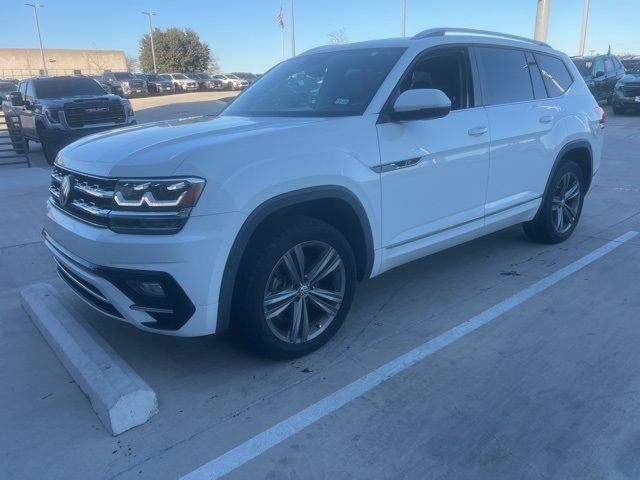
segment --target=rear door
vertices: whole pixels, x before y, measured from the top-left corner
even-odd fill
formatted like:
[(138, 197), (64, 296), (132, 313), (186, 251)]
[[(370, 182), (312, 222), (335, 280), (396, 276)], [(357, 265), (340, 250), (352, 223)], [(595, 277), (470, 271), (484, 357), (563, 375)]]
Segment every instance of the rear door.
[(559, 109), (555, 101), (548, 97), (532, 54), (521, 49), (498, 46), (480, 46), (475, 48), (491, 135), (490, 160), (490, 170), (485, 209), (485, 221), (487, 225), (508, 220), (536, 206), (543, 193), (554, 153), (554, 144), (548, 141), (559, 120)]

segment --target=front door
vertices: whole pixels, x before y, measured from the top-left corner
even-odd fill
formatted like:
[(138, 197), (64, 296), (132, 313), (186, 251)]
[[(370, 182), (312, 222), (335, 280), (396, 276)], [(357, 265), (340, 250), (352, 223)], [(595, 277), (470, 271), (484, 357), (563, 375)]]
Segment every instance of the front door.
[(411, 89), (426, 88), (440, 89), (451, 99), (452, 111), (444, 118), (393, 122), (384, 119), (384, 113), (377, 126), (381, 158), (381, 177), (383, 240), (383, 268), (390, 268), (398, 264), (423, 255), (435, 246), (464, 233), (473, 235), (481, 229), (489, 166), (489, 145), (490, 135), (485, 109), (477, 106), (474, 94), (474, 76), (468, 51), (464, 46), (430, 51), (418, 58), (408, 70), (390, 100), (389, 106), (401, 92)]

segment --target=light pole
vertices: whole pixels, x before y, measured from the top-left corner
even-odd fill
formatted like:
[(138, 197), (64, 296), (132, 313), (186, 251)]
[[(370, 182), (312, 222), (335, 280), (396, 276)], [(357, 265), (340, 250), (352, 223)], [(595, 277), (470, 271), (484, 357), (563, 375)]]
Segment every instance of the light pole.
[(40, 29), (39, 25), (39, 21), (37, 12), (37, 8), (45, 7), (43, 4), (35, 4), (25, 3), (25, 5), (33, 8), (34, 15), (37, 31), (39, 41), (41, 57), (43, 67), (44, 75), (48, 76), (43, 47)]
[(292, 52), (292, 56), (296, 56), (295, 35), (295, 5), (294, 7), (295, 0), (290, 0), (291, 2), (291, 32)]
[(150, 33), (150, 38), (152, 55), (153, 61), (154, 71), (157, 75), (157, 69), (153, 37), (153, 29), (151, 16), (157, 15), (153, 12), (141, 12), (144, 14), (148, 16)]
[(579, 49), (579, 55), (582, 56), (584, 55), (584, 51), (586, 39), (587, 28), (590, 3), (590, 0), (584, 0), (582, 25)]
[(534, 39), (544, 42), (547, 40), (548, 24), (550, 10), (551, 0), (537, 0), (537, 10), (535, 28)]
[(406, 0), (402, 0), (402, 37), (406, 37)]

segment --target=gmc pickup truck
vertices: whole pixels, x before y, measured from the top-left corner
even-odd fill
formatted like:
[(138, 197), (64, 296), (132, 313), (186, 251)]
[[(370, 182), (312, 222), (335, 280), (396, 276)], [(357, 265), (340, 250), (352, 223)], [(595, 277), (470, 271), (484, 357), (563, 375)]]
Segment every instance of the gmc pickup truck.
[(87, 77), (69, 77), (41, 77), (24, 80), (19, 83), (18, 90), (9, 93), (9, 100), (1, 104), (5, 114), (11, 113), (19, 115), (27, 145), (29, 140), (40, 143), (47, 162), (53, 164), (58, 151), (68, 144), (79, 138), (98, 132), (135, 124), (135, 117), (129, 100), (106, 93), (96, 81)]

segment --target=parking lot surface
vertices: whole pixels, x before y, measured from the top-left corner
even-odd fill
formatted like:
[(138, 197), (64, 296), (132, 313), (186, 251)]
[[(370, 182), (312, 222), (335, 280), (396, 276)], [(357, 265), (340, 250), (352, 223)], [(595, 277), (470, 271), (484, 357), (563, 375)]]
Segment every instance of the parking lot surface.
[[(34, 153), (36, 168), (3, 169), (0, 190), (5, 200), (0, 207), (0, 353), (0, 426), (0, 478), (180, 478), (402, 355), (498, 305), (630, 231), (640, 231), (640, 115), (609, 116), (601, 171), (585, 204), (581, 222), (571, 240), (559, 245), (530, 244), (517, 226), (400, 267), (359, 286), (350, 316), (337, 336), (324, 348), (298, 361), (272, 361), (257, 357), (238, 347), (229, 335), (186, 339), (149, 334), (97, 314), (78, 300), (56, 276), (52, 260), (40, 237), (49, 174), (39, 153)], [(502, 478), (640, 479), (640, 324), (640, 236), (636, 236), (484, 325), (416, 363), (253, 458), (246, 458), (226, 478), (312, 479), (377, 478), (492, 479)], [(20, 306), (19, 290), (39, 280), (51, 283), (158, 394), (160, 413), (145, 424), (114, 438), (106, 431), (79, 390)], [(222, 106), (214, 94), (187, 94), (174, 97), (133, 100), (139, 122), (214, 112)]]

